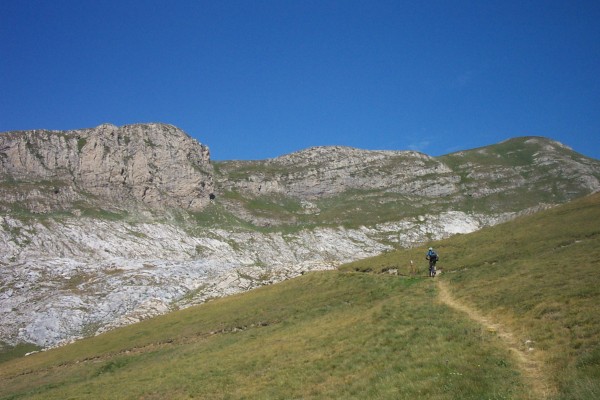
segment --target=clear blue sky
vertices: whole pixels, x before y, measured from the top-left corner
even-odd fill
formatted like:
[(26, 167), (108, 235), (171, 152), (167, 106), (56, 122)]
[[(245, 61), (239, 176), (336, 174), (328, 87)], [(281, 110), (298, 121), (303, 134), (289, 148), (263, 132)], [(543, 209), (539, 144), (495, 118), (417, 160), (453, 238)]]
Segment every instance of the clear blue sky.
[(554, 138), (589, 156), (600, 159), (600, 1), (590, 1), (450, 1), (253, 0), (169, 1), (85, 0), (65, 1), (0, 0), (0, 131), (43, 128), (64, 130), (96, 126), (105, 122), (121, 125), (142, 122), (163, 122), (175, 125), (210, 147), (213, 160), (264, 159), (319, 145), (344, 145), (367, 149), (418, 150), (434, 156), (490, 144), (515, 136), (538, 135)]

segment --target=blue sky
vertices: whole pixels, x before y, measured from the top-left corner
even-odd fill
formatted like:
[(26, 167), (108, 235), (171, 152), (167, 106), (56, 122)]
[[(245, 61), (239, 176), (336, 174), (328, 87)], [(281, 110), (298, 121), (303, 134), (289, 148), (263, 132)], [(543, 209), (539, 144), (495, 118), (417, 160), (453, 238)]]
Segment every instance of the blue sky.
[(434, 156), (490, 144), (515, 136), (539, 135), (557, 139), (589, 157), (600, 157), (600, 1), (351, 1), (270, 0), (238, 1), (96, 1), (88, 0), (66, 1), (0, 0), (0, 131), (44, 128), (64, 130), (91, 127), (107, 122), (120, 125), (142, 122), (172, 123), (211, 148), (213, 160), (264, 159), (319, 145), (346, 145), (365, 149), (418, 150)]

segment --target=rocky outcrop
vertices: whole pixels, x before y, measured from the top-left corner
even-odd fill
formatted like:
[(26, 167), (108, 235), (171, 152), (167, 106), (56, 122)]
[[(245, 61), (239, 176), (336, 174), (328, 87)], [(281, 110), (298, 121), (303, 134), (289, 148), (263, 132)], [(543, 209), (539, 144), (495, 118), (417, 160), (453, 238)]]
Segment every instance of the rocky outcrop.
[(412, 151), (369, 151), (343, 147), (316, 147), (269, 160), (210, 162), (208, 148), (173, 126), (161, 124), (142, 124), (119, 127), (108, 125), (73, 131), (26, 131), (0, 134), (0, 343), (30, 342), (45, 347), (101, 332), (159, 314), (292, 277), (308, 271), (334, 268), (339, 264), (459, 233), (466, 233), (596, 191), (600, 186), (600, 162), (576, 153), (557, 142), (542, 138), (519, 138), (488, 147), (435, 157)]
[(37, 212), (46, 212), (53, 209), (69, 209), (76, 201), (86, 201), (97, 205), (119, 207), (140, 203), (153, 208), (176, 207), (192, 210), (200, 210), (209, 203), (209, 195), (214, 191), (212, 167), (210, 162), (208, 149), (174, 126), (162, 124), (141, 124), (118, 127), (106, 124), (95, 128), (70, 131), (30, 131), (10, 132), (0, 135), (0, 177), (4, 183), (1, 194), (4, 204), (19, 202)]
[[(324, 208), (336, 208), (335, 219), (324, 223), (344, 223), (350, 214), (380, 212), (378, 217), (369, 216), (369, 223), (383, 222), (387, 219), (419, 213), (426, 209), (438, 212), (451, 210), (489, 212), (514, 212), (535, 207), (540, 203), (559, 204), (600, 189), (600, 162), (577, 153), (560, 143), (543, 137), (521, 137), (478, 149), (463, 151), (439, 157), (432, 157), (413, 151), (371, 151), (342, 147), (315, 147), (273, 159), (258, 161), (230, 161), (215, 163), (216, 189), (229, 210), (241, 219), (260, 225), (295, 224), (302, 220), (316, 223), (333, 214)], [(297, 199), (301, 209), (275, 218), (254, 207), (257, 199), (282, 204), (281, 196)], [(303, 216), (312, 214), (320, 217), (309, 219)]]
[(312, 148), (280, 157), (262, 161), (232, 161), (219, 163), (218, 188), (223, 191), (237, 190), (256, 195), (272, 193), (278, 193), (309, 200), (322, 197), (335, 195), (350, 190), (389, 190), (399, 193), (432, 197), (445, 196), (459, 191), (457, 185), (460, 179), (447, 165), (434, 158), (415, 151), (373, 151), (337, 146)]
[(90, 218), (47, 219), (43, 222), (25, 221), (6, 216), (0, 218), (0, 247), (4, 250), (0, 256), (0, 320), (0, 340), (11, 344), (26, 342), (49, 347), (94, 334), (218, 297), (229, 295), (294, 277), (309, 271), (331, 269), (343, 263), (379, 254), (398, 246), (409, 246), (427, 239), (436, 239), (459, 233), (467, 233), (511, 217), (511, 215), (469, 215), (459, 212), (451, 212), (439, 216), (425, 215), (392, 223), (354, 229), (340, 227), (307, 229), (292, 233), (277, 232), (265, 233), (242, 229), (228, 230), (212, 228), (193, 234), (172, 223), (133, 223), (122, 221), (106, 221)]

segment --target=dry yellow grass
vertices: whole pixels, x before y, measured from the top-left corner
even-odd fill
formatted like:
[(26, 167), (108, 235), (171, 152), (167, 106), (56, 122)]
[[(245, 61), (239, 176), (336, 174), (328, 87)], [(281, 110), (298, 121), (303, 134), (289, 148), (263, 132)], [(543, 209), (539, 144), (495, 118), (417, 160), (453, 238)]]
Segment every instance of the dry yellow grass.
[(600, 399), (600, 318), (597, 313), (600, 296), (600, 225), (600, 194), (552, 210), (469, 235), (458, 236), (435, 244), (444, 273), (436, 278), (426, 278), (426, 267), (419, 264), (417, 277), (410, 277), (410, 261), (423, 259), (426, 247), (391, 253), (345, 266), (342, 271), (399, 269), (401, 275), (353, 272), (311, 273), (297, 279), (157, 318), (61, 348), (0, 364), (0, 399), (138, 399), (142, 398), (265, 399), (415, 399)]

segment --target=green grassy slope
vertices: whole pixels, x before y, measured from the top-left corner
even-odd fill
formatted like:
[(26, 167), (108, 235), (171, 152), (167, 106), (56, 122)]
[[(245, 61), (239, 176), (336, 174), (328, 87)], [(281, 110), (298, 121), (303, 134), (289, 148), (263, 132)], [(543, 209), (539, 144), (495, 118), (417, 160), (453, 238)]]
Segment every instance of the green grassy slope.
[[(293, 280), (173, 313), (50, 351), (0, 363), (0, 399), (130, 399), (196, 398), (213, 399), (317, 399), (328, 398), (351, 399), (537, 399), (540, 395), (505, 338), (469, 315), (440, 300), (440, 282), (447, 288), (456, 301), (471, 307), (512, 333), (531, 363), (538, 363), (547, 398), (574, 399), (598, 399), (600, 392), (600, 319), (595, 312), (600, 295), (598, 266), (600, 195), (595, 195), (551, 210), (471, 234), (456, 237), (434, 244), (440, 253), (443, 273), (434, 279), (425, 278), (424, 248), (395, 252), (345, 266), (341, 271), (312, 273)], [(401, 276), (376, 273), (387, 268), (399, 268)], [(419, 268), (413, 277), (408, 268), (411, 258)]]
[[(538, 361), (552, 397), (564, 399), (600, 399), (600, 316), (597, 311), (600, 297), (600, 194), (595, 194), (562, 206), (472, 234), (454, 237), (434, 245), (442, 256), (439, 265), (444, 272), (437, 278), (444, 281), (457, 300), (475, 308), (512, 332), (532, 361)], [(401, 273), (408, 274), (410, 259), (419, 260), (422, 274), (426, 271), (423, 260), (425, 247), (386, 254), (374, 259), (364, 260), (345, 266), (349, 270), (380, 270), (399, 267)]]
[(436, 302), (434, 286), (422, 279), (408, 280), (375, 275), (328, 272), (311, 274), (293, 281), (218, 301), (153, 320), (55, 350), (0, 364), (0, 398), (92, 398), (96, 399), (135, 398), (378, 398), (480, 398), (488, 394), (493, 398), (509, 398), (522, 390), (522, 384), (506, 350), (477, 325), (452, 313)]
[(202, 398), (213, 399), (270, 398), (279, 399), (302, 398), (412, 398), (419, 397), (444, 399), (465, 398), (511, 398), (523, 388), (521, 379), (505, 349), (477, 325), (448, 310), (435, 301), (435, 287), (432, 281), (369, 274), (327, 272), (309, 274), (301, 278), (151, 320), (59, 349), (0, 364), (0, 398), (85, 398), (104, 399), (127, 398)]
[[(461, 179), (462, 190), (468, 197), (459, 199), (455, 207), (483, 212), (495, 210), (516, 211), (541, 203), (560, 204), (590, 193), (589, 188), (581, 186), (581, 171), (572, 170), (573, 166), (579, 163), (590, 166), (598, 165), (598, 161), (584, 156), (545, 138), (539, 137), (517, 137), (500, 143), (476, 149), (463, 151), (442, 156), (437, 159), (448, 165)], [(471, 193), (481, 191), (483, 188), (490, 193), (475, 199), (470, 197)], [(596, 172), (591, 174), (600, 180), (600, 174)]]

